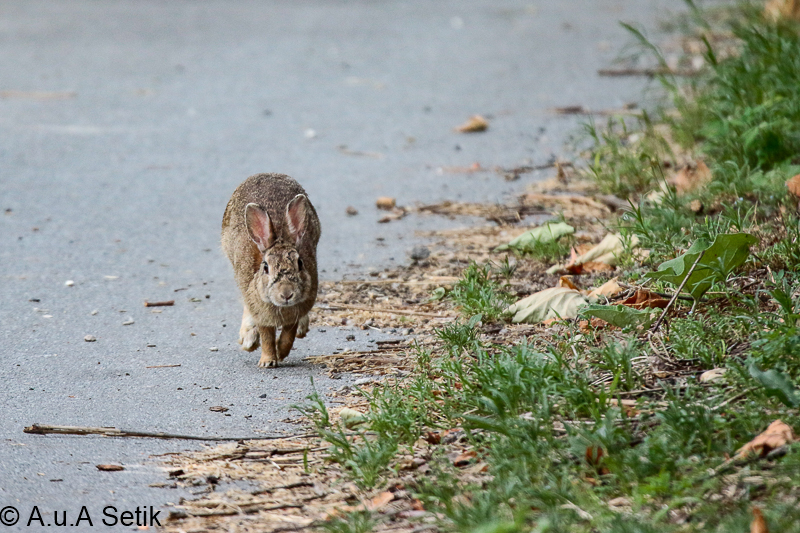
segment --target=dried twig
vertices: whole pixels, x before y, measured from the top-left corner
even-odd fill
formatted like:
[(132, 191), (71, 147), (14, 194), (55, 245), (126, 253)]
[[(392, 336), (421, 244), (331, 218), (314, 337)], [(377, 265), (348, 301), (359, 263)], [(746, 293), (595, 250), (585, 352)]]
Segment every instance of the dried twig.
[(201, 436), (183, 435), (158, 432), (147, 432), (122, 430), (112, 427), (57, 426), (53, 425), (34, 424), (23, 429), (24, 433), (45, 435), (49, 434), (66, 435), (100, 435), (110, 437), (133, 437), (186, 440), (217, 441), (260, 440), (272, 440), (306, 438), (319, 437), (316, 433), (288, 435), (233, 437)]
[(147, 307), (171, 306), (173, 306), (175, 302), (174, 300), (151, 302), (150, 302), (146, 300), (144, 302), (144, 306)]
[(458, 317), (447, 315), (441, 315), (433, 313), (391, 308), (384, 308), (384, 309), (366, 306), (337, 304), (330, 306), (316, 306), (317, 309), (329, 311), (348, 310), (354, 310), (388, 314), (392, 314), (418, 316), (434, 318), (454, 319)]
[(144, 368), (148, 369), (161, 368), (166, 368), (181, 367), (181, 364), (168, 364), (166, 365), (159, 365), (147, 366)]

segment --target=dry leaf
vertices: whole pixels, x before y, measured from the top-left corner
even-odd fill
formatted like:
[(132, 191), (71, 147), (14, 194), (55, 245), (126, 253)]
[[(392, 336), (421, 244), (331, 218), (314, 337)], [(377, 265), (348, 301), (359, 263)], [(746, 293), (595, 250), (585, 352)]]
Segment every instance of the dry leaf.
[(482, 132), (487, 130), (489, 125), (487, 120), (483, 117), (479, 115), (475, 115), (472, 117), (463, 124), (454, 129), (456, 131), (462, 133), (467, 133)]
[(763, 457), (771, 451), (794, 441), (795, 439), (792, 428), (780, 420), (776, 420), (770, 424), (766, 430), (737, 451), (737, 456), (741, 457), (745, 457), (749, 454), (753, 453)]
[(213, 406), (209, 408), (210, 411), (215, 412), (219, 412), (223, 413), (228, 411), (229, 409), (223, 406)]
[(621, 302), (622, 304), (635, 309), (654, 308), (664, 308), (668, 305), (669, 301), (647, 290), (640, 289), (632, 296)]
[(370, 511), (374, 511), (383, 507), (394, 499), (394, 494), (391, 492), (381, 492), (381, 493), (367, 502), (366, 501), (365, 507)]
[(599, 299), (600, 297), (611, 298), (623, 290), (621, 286), (617, 282), (615, 277), (602, 285), (594, 289), (588, 293), (588, 299)]
[(753, 515), (753, 519), (751, 523), (750, 532), (753, 533), (769, 533), (768, 527), (761, 511), (759, 507), (753, 507), (752, 511)]
[(795, 197), (800, 198), (800, 174), (798, 174), (786, 181), (786, 185), (790, 193), (792, 193)]
[(377, 208), (385, 210), (392, 210), (396, 205), (396, 199), (391, 197), (379, 197), (376, 201)]
[(516, 323), (524, 322), (533, 323), (538, 323), (551, 318), (559, 318), (564, 319), (577, 317), (579, 308), (589, 303), (579, 291), (563, 287), (556, 287), (541, 291), (520, 300), (510, 306), (506, 311), (514, 314), (512, 321)]
[(579, 289), (571, 280), (568, 276), (561, 276), (558, 283), (557, 287), (564, 287), (575, 290), (579, 290)]
[(120, 465), (110, 464), (99, 464), (95, 466), (97, 467), (96, 468), (101, 471), (120, 471), (124, 470), (124, 467)]
[(765, 6), (765, 16), (769, 19), (776, 21), (781, 18), (788, 18), (796, 21), (800, 21), (800, 0), (769, 0)]
[(471, 449), (470, 451), (464, 452), (457, 456), (453, 461), (454, 466), (459, 467), (467, 466), (470, 462), (470, 460), (476, 457), (477, 453)]
[(384, 216), (378, 220), (378, 223), (387, 223), (392, 221), (401, 219), (405, 217), (407, 213), (406, 209), (402, 207), (397, 207), (392, 209), (390, 213)]
[(711, 181), (712, 173), (706, 164), (701, 160), (697, 160), (694, 164), (691, 163), (686, 165), (678, 171), (674, 177), (669, 182), (674, 186), (679, 194), (684, 194), (696, 191), (704, 186)]
[(724, 376), (727, 370), (723, 368), (716, 368), (704, 372), (701, 374), (699, 379), (701, 383), (709, 383), (721, 380)]
[[(617, 265), (617, 256), (623, 252), (624, 248), (624, 244), (621, 234), (609, 234), (604, 237), (602, 241), (584, 253), (578, 256), (573, 256), (567, 265), (556, 265), (547, 270), (547, 273), (552, 274), (565, 269), (572, 271), (576, 269), (582, 272), (586, 270), (586, 266), (590, 263), (601, 263), (612, 267)], [(638, 238), (634, 235), (631, 239), (631, 247), (635, 247), (638, 243)], [(582, 264), (582, 268), (577, 268)]]

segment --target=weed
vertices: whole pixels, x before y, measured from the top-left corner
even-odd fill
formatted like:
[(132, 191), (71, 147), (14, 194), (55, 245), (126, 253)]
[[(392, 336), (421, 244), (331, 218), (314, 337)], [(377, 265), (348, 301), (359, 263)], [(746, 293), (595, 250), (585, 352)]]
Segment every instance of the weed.
[(507, 294), (501, 292), (501, 287), (492, 277), (491, 265), (487, 264), (481, 266), (473, 262), (465, 270), (462, 277), (455, 285), (449, 295), (456, 303), (464, 314), (471, 316), (481, 314), (485, 320), (490, 321), (497, 320), (503, 314), (504, 310), (511, 301)]

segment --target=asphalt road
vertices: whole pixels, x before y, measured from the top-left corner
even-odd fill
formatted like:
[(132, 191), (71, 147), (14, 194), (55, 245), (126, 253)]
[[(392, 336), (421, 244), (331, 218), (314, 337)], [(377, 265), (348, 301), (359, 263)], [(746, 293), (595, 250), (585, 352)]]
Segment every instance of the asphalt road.
[[(445, 200), (497, 201), (538, 175), (508, 184), (495, 172), (451, 174), (436, 169), (479, 163), (486, 168), (545, 163), (560, 153), (579, 120), (550, 113), (552, 106), (581, 105), (593, 109), (615, 108), (640, 99), (644, 80), (599, 78), (595, 70), (608, 65), (627, 38), (616, 20), (638, 21), (652, 27), (667, 9), (681, 9), (680, 0), (446, 1), (142, 1), (4, 0), (0, 5), (0, 212), (0, 402), (0, 506), (16, 505), (23, 519), (9, 530), (23, 529), (35, 504), (49, 523), (53, 511), (67, 511), (70, 522), (85, 504), (98, 528), (106, 504), (124, 510), (176, 501), (187, 492), (147, 487), (166, 478), (153, 455), (198, 448), (193, 442), (25, 435), (22, 428), (33, 423), (97, 426), (206, 435), (238, 436), (297, 429), (280, 422), (310, 391), (310, 376), (322, 393), (353, 379), (331, 380), (302, 358), (343, 348), (367, 347), (376, 337), (341, 329), (313, 330), (279, 369), (257, 369), (258, 355), (241, 353), (235, 344), (241, 308), (230, 268), (219, 247), (219, 223), (231, 191), (250, 173), (286, 172), (304, 183), (324, 227), (318, 255), (325, 280), (406, 262), (416, 229), (462, 223), (417, 215), (379, 226), (375, 197), (394, 196), (400, 205)], [(489, 132), (471, 135), (453, 133), (452, 128), (477, 112), (491, 119)], [(176, 305), (155, 314), (141, 305), (144, 300), (176, 299)], [(124, 464), (123, 472), (97, 472), (100, 463)], [(216, 404), (230, 408), (226, 414), (209, 411)], [(360, 212), (355, 218), (344, 215), (350, 204)]]

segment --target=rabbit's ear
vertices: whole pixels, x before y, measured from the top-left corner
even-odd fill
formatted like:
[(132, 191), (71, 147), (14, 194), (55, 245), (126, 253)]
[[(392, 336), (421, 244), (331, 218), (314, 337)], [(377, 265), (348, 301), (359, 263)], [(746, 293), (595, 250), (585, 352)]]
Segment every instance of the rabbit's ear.
[(272, 246), (275, 240), (275, 232), (271, 221), (268, 214), (255, 203), (249, 203), (245, 209), (245, 218), (248, 231), (250, 237), (262, 253)]
[(287, 227), (296, 244), (300, 242), (306, 230), (306, 225), (308, 206), (308, 199), (304, 194), (299, 194), (291, 200), (286, 209), (286, 215)]

